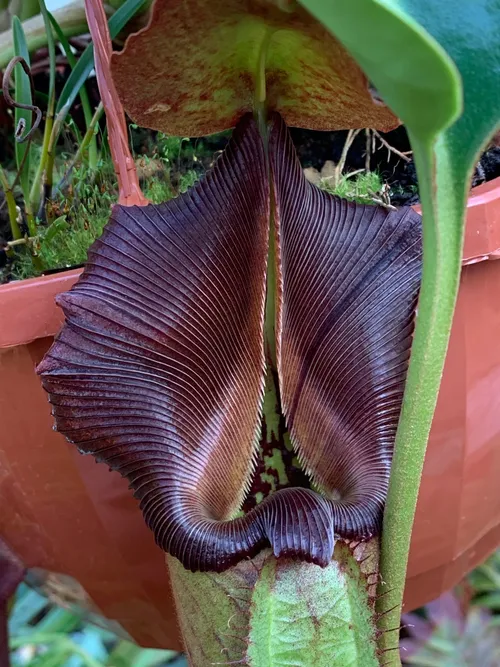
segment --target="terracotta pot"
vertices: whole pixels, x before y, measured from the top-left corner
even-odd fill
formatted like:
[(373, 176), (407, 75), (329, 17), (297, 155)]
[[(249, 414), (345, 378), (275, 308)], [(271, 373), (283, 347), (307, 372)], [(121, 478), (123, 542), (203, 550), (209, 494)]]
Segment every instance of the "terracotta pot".
[[(53, 300), (56, 293), (69, 289), (80, 272), (72, 271), (57, 275), (0, 286), (0, 412), (2, 416), (2, 445), (0, 451), (0, 534), (27, 566), (72, 576), (79, 582), (103, 615), (118, 622), (139, 644), (174, 648), (180, 645), (163, 554), (157, 549), (125, 481), (88, 457), (81, 456), (53, 430), (49, 404), (33, 369), (41, 359), (63, 319)], [(405, 606), (408, 610), (431, 600), (450, 587), (500, 543), (500, 345), (500, 312), (498, 305), (500, 278), (500, 260), (500, 178), (475, 189), (469, 201), (466, 245), (460, 293), (442, 387), (428, 451), (413, 538)]]
[[(106, 466), (96, 464), (91, 457), (83, 457), (57, 433), (52, 430), (52, 420), (46, 396), (34, 371), (62, 323), (62, 313), (54, 304), (55, 295), (70, 288), (81, 271), (70, 271), (61, 274), (13, 283), (0, 287), (0, 412), (2, 416), (0, 458), (0, 535), (28, 567), (72, 576), (80, 583), (104, 617), (115, 620), (140, 644), (153, 647), (181, 648), (164, 559), (145, 524), (125, 481), (118, 474), (109, 472)], [(69, 589), (67, 597), (75, 598), (74, 592)]]
[(439, 399), (428, 446), (413, 533), (405, 598), (405, 610), (413, 609), (435, 598), (453, 586), (500, 544), (500, 334), (500, 310), (497, 303), (500, 290), (500, 262), (494, 261), (500, 259), (500, 177), (474, 189), (468, 201), (466, 236), (460, 289)]

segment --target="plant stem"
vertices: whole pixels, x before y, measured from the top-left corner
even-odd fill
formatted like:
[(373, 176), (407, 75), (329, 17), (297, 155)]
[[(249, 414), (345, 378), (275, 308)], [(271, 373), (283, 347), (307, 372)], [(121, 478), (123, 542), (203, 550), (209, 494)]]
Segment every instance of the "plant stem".
[[(47, 202), (52, 196), (53, 176), (55, 156), (57, 142), (62, 124), (62, 117), (58, 114), (53, 123), (49, 139), (47, 151), (45, 175), (43, 194), (44, 202)], [(47, 222), (50, 224), (51, 221), (49, 212), (46, 211)]]
[[(99, 90), (106, 114), (110, 148), (113, 162), (118, 181), (119, 193), (118, 202), (125, 205), (138, 205), (142, 206), (148, 203), (141, 190), (134, 162), (129, 147), (124, 110), (117, 92), (111, 73), (110, 65), (112, 49), (111, 36), (116, 28), (117, 20), (107, 22), (102, 3), (98, 0), (87, 0), (86, 4), (87, 18), (94, 45), (94, 63)], [(144, 0), (128, 0), (117, 11), (113, 18), (128, 21), (144, 4)]]
[[(9, 220), (12, 236), (15, 242), (20, 242), (15, 245), (20, 245), (22, 241), (25, 245), (28, 245), (31, 253), (31, 259), (35, 270), (40, 272), (44, 269), (40, 259), (36, 254), (32, 245), (24, 239), (18, 223), (17, 216), (17, 207), (13, 193), (2, 167), (0, 165), (0, 183), (3, 189), (8, 208)], [(35, 236), (30, 227), (30, 221), (27, 219), (30, 236)], [(36, 227), (33, 220), (33, 224), (36, 234)]]
[[(49, 18), (59, 41), (64, 51), (69, 64), (72, 70), (76, 67), (77, 61), (71, 49), (69, 42), (52, 14), (49, 11)], [(86, 87), (84, 82), (81, 87), (79, 93), (87, 130), (89, 129), (92, 121), (92, 109)], [(89, 147), (89, 166), (92, 170), (96, 170), (98, 158), (97, 141), (93, 131)]]
[(17, 240), (22, 238), (22, 234), (17, 219), (17, 208), (14, 196), (9, 184), (5, 173), (2, 167), (0, 165), (0, 183), (4, 191), (5, 200), (7, 201), (9, 220), (13, 240)]
[[(49, 151), (53, 126), (55, 105), (55, 46), (53, 34), (44, 0), (39, 0), (42, 15), (47, 34), (46, 37), (49, 50), (50, 66), (49, 91), (49, 98), (46, 118), (41, 156), (31, 189), (28, 207), (30, 211), (34, 211), (38, 209), (40, 201), (40, 189), (43, 176), (47, 168), (47, 181), (52, 183), (53, 157), (48, 165), (49, 157)], [(36, 225), (32, 216), (28, 222), (29, 232), (32, 237), (36, 234)]]
[(44, 133), (41, 156), (33, 182), (30, 194), (30, 205), (33, 210), (37, 210), (40, 202), (41, 195), (40, 190), (41, 184), (47, 161), (49, 145), (53, 124), (54, 117), (49, 115), (47, 111)]
[[(49, 76), (49, 86), (47, 116), (44, 131), (44, 138), (41, 158), (39, 168), (37, 172), (33, 186), (36, 190), (31, 193), (39, 197), (41, 180), (45, 173), (44, 194), (44, 201), (51, 196), (51, 191), (53, 175), (54, 157), (55, 144), (57, 140), (59, 123), (54, 124), (55, 104), (55, 89), (56, 59), (54, 35), (45, 2), (45, 0), (39, 0), (41, 12), (47, 34), (47, 43), (49, 54), (50, 67)], [(38, 203), (37, 199), (33, 200), (32, 196), (32, 203)], [(51, 136), (55, 130), (55, 138)], [(33, 206), (34, 211), (37, 206)]]
[(31, 243), (35, 241), (36, 241), (36, 237), (24, 237), (19, 239), (7, 242), (7, 246), (9, 249), (23, 245), (28, 245), (31, 241)]
[(104, 111), (103, 103), (100, 102), (93, 116), (86, 132), (79, 146), (78, 150), (60, 182), (57, 187), (61, 190), (68, 179), (71, 172), (74, 167), (82, 157), (86, 149), (91, 143), (92, 138), (95, 137), (95, 130), (100, 119)]
[(257, 64), (255, 78), (254, 111), (261, 136), (266, 143), (267, 140), (267, 115), (266, 100), (267, 96), (266, 83), (266, 64), (268, 51), (271, 40), (275, 30), (268, 29), (265, 34), (260, 46), (257, 58)]
[[(382, 533), (381, 578), (381, 592), (385, 593), (379, 600), (378, 611), (383, 614), (379, 620), (380, 650), (386, 651), (398, 646), (399, 628), (411, 535), (426, 447), (436, 404), (449, 338), (459, 283), (464, 230), (463, 217), (463, 200), (454, 188), (446, 158), (446, 150), (440, 151), (429, 142), (423, 142), (412, 136), (412, 145), (419, 178), (419, 188), (423, 211), (423, 272), (416, 326), (402, 412), (397, 434)], [(398, 651), (392, 651), (387, 665), (400, 665)]]
[(335, 188), (340, 181), (347, 157), (348, 152), (354, 140), (361, 130), (360, 129), (356, 130), (351, 129), (348, 132), (339, 161), (335, 167), (334, 178), (334, 182), (333, 184)]

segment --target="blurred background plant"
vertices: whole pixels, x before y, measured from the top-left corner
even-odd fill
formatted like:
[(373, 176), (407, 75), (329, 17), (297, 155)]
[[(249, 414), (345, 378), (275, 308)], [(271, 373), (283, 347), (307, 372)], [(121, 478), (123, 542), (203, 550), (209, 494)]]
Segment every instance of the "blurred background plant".
[(401, 657), (404, 664), (422, 667), (497, 667), (500, 663), (500, 551), (496, 551), (487, 561), (471, 572), (468, 578), (459, 586), (421, 609), (403, 616), (403, 637), (400, 644)]
[[(11, 610), (9, 622), (11, 661), (14, 667), (188, 667), (185, 658), (175, 651), (150, 649), (143, 649), (124, 638), (120, 629), (76, 607), (60, 607), (61, 599), (57, 596), (23, 583), (18, 588)], [(405, 615), (402, 620), (401, 658), (404, 664), (419, 667), (498, 667), (500, 660), (500, 550), (474, 570), (462, 584), (421, 609)]]
[(18, 588), (10, 615), (9, 624), (11, 660), (12, 667), (165, 667), (188, 667), (184, 657), (175, 651), (148, 649), (142, 649), (133, 643), (118, 636), (108, 629), (86, 621), (81, 612), (59, 607), (46, 597), (23, 583)]

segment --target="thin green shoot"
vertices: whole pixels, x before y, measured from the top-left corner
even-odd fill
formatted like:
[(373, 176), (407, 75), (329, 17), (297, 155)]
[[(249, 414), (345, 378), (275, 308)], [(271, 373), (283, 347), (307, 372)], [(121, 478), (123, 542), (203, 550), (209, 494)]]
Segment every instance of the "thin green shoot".
[[(72, 71), (77, 67), (77, 60), (72, 51), (69, 42), (57, 21), (55, 19), (52, 13), (48, 12), (49, 19), (56, 34), (58, 40), (66, 56), (69, 65)], [(93, 113), (85, 83), (85, 81), (79, 89), (79, 94), (81, 102), (87, 130), (89, 129), (92, 123)], [(89, 144), (89, 165), (91, 169), (95, 169), (97, 165), (98, 157), (97, 140), (93, 132)]]
[(0, 184), (4, 192), (5, 199), (7, 203), (9, 220), (12, 236), (14, 240), (22, 239), (22, 235), (17, 218), (17, 205), (12, 190), (5, 173), (2, 167), (0, 165)]
[(42, 14), (47, 35), (47, 42), (49, 53), (50, 68), (49, 81), (49, 97), (44, 132), (43, 144), (41, 157), (35, 177), (33, 181), (30, 196), (30, 205), (33, 211), (37, 210), (40, 202), (41, 193), (40, 191), (43, 176), (45, 172), (45, 187), (47, 191), (44, 194), (44, 200), (46, 195), (50, 196), (50, 191), (52, 183), (53, 160), (54, 150), (49, 154), (49, 147), (51, 143), (51, 136), (54, 122), (55, 102), (55, 75), (56, 71), (55, 52), (55, 43), (51, 25), (48, 16), (45, 0), (39, 0), (41, 13)]
[[(34, 229), (33, 213), (29, 205), (30, 172), (30, 152), (31, 140), (25, 142), (15, 141), (15, 148), (16, 164), (19, 175), (19, 180), (23, 194), (26, 217), (30, 228)], [(33, 104), (30, 78), (21, 65), (17, 64), (14, 69), (15, 92), (14, 99), (19, 103), (29, 106)], [(15, 56), (23, 58), (29, 68), (30, 64), (29, 53), (23, 28), (21, 23), (16, 15), (12, 20), (12, 26)], [(32, 126), (32, 112), (27, 109), (21, 109), (16, 107), (14, 113), (15, 128), (18, 128), (20, 123), (24, 124), (24, 135), (28, 133)]]

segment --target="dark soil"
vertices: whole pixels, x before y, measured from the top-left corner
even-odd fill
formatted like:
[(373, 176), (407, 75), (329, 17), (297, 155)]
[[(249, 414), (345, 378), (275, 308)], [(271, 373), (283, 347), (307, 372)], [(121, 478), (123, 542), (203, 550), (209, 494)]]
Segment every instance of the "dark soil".
[[(376, 150), (371, 154), (370, 169), (379, 173), (383, 181), (389, 183), (391, 203), (396, 206), (413, 205), (419, 202), (417, 177), (414, 161), (407, 162), (376, 141)], [(330, 160), (336, 163), (339, 161), (347, 135), (347, 131), (321, 132), (296, 128), (290, 128), (291, 135), (301, 163), (304, 168), (313, 167), (320, 171), (326, 161)], [(176, 165), (177, 174), (172, 175), (174, 180), (190, 169), (194, 169), (201, 174), (213, 165), (214, 158), (225, 148), (230, 133), (185, 141), (186, 148), (191, 145), (198, 159), (194, 163), (189, 150)], [(494, 146), (484, 153), (476, 168), (472, 182), (472, 187), (500, 176), (500, 147)], [(365, 168), (365, 158), (366, 144), (365, 133), (361, 132), (355, 139), (348, 153), (344, 172), (349, 172)], [(402, 126), (388, 133), (379, 133), (394, 148), (403, 153), (411, 149), (406, 129)], [(135, 131), (133, 138), (133, 148), (135, 153), (148, 152), (146, 148), (154, 144), (154, 134), (147, 130)]]
[[(407, 162), (376, 141), (376, 150), (371, 154), (370, 169), (379, 173), (383, 181), (388, 183), (391, 189), (390, 195), (391, 201), (395, 206), (413, 205), (419, 202), (416, 170), (413, 161)], [(313, 167), (320, 171), (326, 161), (339, 162), (348, 131), (322, 132), (294, 128), (290, 128), (291, 135), (301, 163), (304, 168)], [(225, 148), (230, 133), (203, 138), (191, 139), (184, 145), (193, 147), (198, 160), (194, 162), (188, 150), (176, 166), (178, 174), (173, 173), (174, 185), (176, 177), (190, 169), (194, 169), (201, 174), (213, 165), (214, 158)], [(472, 187), (500, 176), (500, 147), (494, 146), (484, 153), (476, 168), (472, 182)], [(348, 153), (344, 171), (349, 172), (365, 168), (365, 158), (366, 144), (365, 133), (361, 132), (355, 139)], [(411, 150), (405, 127), (400, 127), (390, 133), (379, 133), (392, 147), (403, 153)], [(133, 149), (137, 153), (145, 152), (146, 147), (154, 142), (154, 134), (147, 130), (134, 133)]]
[[(397, 206), (418, 204), (418, 186), (414, 161), (406, 162), (394, 153), (390, 152), (377, 141), (377, 150), (371, 155), (370, 170), (379, 172), (384, 182), (391, 186), (391, 202)], [(320, 132), (291, 128), (291, 134), (301, 162), (304, 167), (313, 167), (320, 170), (327, 160), (339, 161), (348, 131)], [(495, 146), (483, 154), (473, 176), (472, 187), (500, 176), (500, 147)], [(355, 139), (349, 151), (345, 166), (347, 172), (365, 168), (366, 136), (362, 131)], [(391, 132), (380, 134), (388, 143), (402, 153), (411, 150), (405, 127), (400, 127)]]

